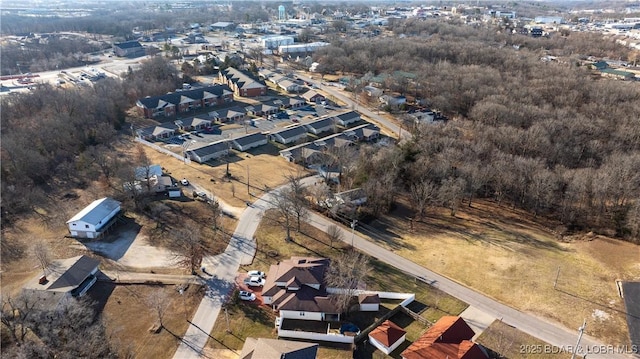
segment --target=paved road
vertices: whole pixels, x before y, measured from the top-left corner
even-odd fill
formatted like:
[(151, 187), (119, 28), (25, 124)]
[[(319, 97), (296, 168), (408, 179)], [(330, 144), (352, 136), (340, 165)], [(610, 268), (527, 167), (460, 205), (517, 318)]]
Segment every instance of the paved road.
[[(567, 350), (575, 348), (577, 337), (577, 328), (571, 331), (557, 323), (550, 322), (530, 314), (524, 313), (496, 301), (482, 294), (416, 264), (359, 236), (356, 231), (352, 237), (351, 230), (340, 227), (343, 233), (343, 238), (346, 243), (352, 243), (359, 250), (398, 269), (416, 277), (425, 282), (471, 305), (477, 310), (499, 319), (506, 323), (551, 345)], [(325, 217), (311, 212), (308, 222), (315, 227), (326, 232), (329, 225), (336, 224)], [(602, 352), (601, 348), (608, 348), (592, 337), (583, 336), (580, 346), (594, 351)], [(617, 355), (610, 352), (616, 348), (611, 348), (605, 355), (589, 354), (587, 358), (629, 358), (624, 355)], [(312, 176), (302, 182), (309, 185), (318, 179)]]
[(235, 279), (240, 265), (247, 265), (252, 263), (256, 249), (256, 244), (253, 236), (259, 224), (264, 212), (272, 198), (272, 194), (266, 194), (245, 209), (240, 217), (237, 227), (224, 253), (217, 256), (210, 257), (203, 259), (203, 265), (211, 275), (207, 276), (207, 292), (194, 315), (179, 347), (174, 355), (174, 359), (194, 359), (204, 357), (203, 349), (220, 312), (222, 306), (233, 289), (235, 284)]

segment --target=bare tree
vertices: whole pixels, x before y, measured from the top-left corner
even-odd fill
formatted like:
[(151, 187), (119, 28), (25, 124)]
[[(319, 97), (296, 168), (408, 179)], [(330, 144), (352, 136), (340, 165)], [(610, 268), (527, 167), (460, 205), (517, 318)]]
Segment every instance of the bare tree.
[(181, 265), (189, 268), (192, 274), (195, 274), (201, 263), (202, 259), (206, 253), (206, 249), (201, 237), (200, 230), (195, 226), (187, 225), (183, 227), (175, 230), (171, 233), (170, 238), (171, 242), (170, 247), (178, 265)]
[(166, 292), (160, 290), (157, 292), (153, 292), (148, 295), (146, 299), (146, 303), (153, 312), (157, 319), (160, 327), (164, 327), (164, 318), (170, 302), (169, 298)]
[(8, 296), (2, 299), (2, 312), (0, 317), (0, 321), (8, 330), (12, 338), (18, 345), (24, 341), (28, 331), (28, 326), (34, 315), (35, 307), (37, 300), (27, 292), (24, 291), (15, 297)]
[(43, 275), (46, 276), (46, 271), (47, 267), (51, 264), (51, 260), (50, 253), (48, 246), (45, 244), (43, 240), (39, 240), (32, 246), (32, 252), (40, 267), (43, 271)]
[(289, 188), (285, 188), (276, 193), (273, 204), (276, 210), (276, 217), (270, 219), (273, 221), (283, 227), (286, 231), (286, 235), (285, 240), (290, 242), (291, 238), (291, 228), (296, 217), (296, 214), (294, 210), (294, 206), (291, 199), (294, 196), (291, 192), (293, 191)]
[(308, 204), (306, 199), (307, 191), (306, 187), (301, 183), (300, 173), (296, 174), (291, 174), (285, 177), (289, 183), (290, 190), (286, 192), (288, 196), (292, 211), (296, 220), (296, 229), (299, 233), (301, 229), (301, 222), (308, 217)]
[(352, 301), (358, 289), (359, 284), (365, 280), (371, 269), (369, 262), (369, 257), (359, 252), (351, 250), (343, 253), (332, 260), (327, 272), (325, 279), (326, 287), (335, 288), (336, 292), (331, 296), (340, 312), (348, 312)]
[(422, 178), (417, 182), (415, 182), (410, 185), (410, 193), (413, 205), (418, 214), (418, 218), (422, 218), (427, 205), (432, 201), (437, 194), (437, 190), (435, 186), (432, 181), (426, 178)]
[(453, 178), (451, 177), (444, 180), (439, 190), (438, 195), (441, 202), (450, 209), (450, 215), (455, 216), (457, 210), (464, 195), (465, 181), (460, 178)]
[(326, 233), (329, 239), (331, 248), (333, 248), (333, 243), (342, 241), (344, 237), (342, 232), (338, 226), (334, 224), (331, 224), (327, 229)]

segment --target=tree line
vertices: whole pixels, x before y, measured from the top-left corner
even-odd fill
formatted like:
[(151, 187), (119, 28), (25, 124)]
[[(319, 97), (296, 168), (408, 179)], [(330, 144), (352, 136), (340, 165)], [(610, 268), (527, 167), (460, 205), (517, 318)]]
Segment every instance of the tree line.
[(21, 214), (32, 212), (35, 208), (45, 207), (58, 200), (58, 195), (73, 188), (85, 188), (89, 182), (102, 179), (108, 184), (116, 177), (127, 178), (130, 172), (127, 168), (134, 162), (120, 158), (114, 150), (114, 145), (118, 143), (119, 133), (130, 135), (131, 131), (125, 123), (126, 111), (141, 97), (173, 91), (182, 81), (175, 68), (161, 57), (156, 57), (143, 63), (140, 69), (126, 74), (127, 81), (108, 78), (95, 82), (92, 87), (83, 87), (60, 89), (44, 84), (29, 93), (20, 93), (2, 97), (0, 123), (2, 145), (1, 150), (2, 197), (0, 205), (2, 212), (2, 226), (9, 224)]
[[(408, 39), (387, 38), (339, 41), (318, 51), (315, 55), (326, 73), (335, 72), (364, 77), (400, 70), (416, 74), (415, 81), (392, 75), (382, 85), (389, 90), (422, 100), (454, 119), (445, 124), (424, 124), (406, 119), (404, 126), (413, 133), (413, 138), (397, 148), (361, 149), (359, 156), (350, 166), (345, 183), (363, 187), (369, 194), (368, 210), (375, 214), (390, 210), (396, 194), (410, 195), (419, 215), (427, 205), (445, 205), (454, 213), (463, 202), (471, 205), (475, 197), (494, 198), (498, 204), (507, 204), (529, 210), (533, 216), (545, 216), (559, 220), (570, 230), (600, 230), (637, 241), (640, 237), (640, 91), (636, 84), (593, 77), (590, 70), (571, 61), (543, 62), (539, 58), (549, 50), (559, 54), (580, 50), (589, 55), (584, 39), (593, 37), (575, 32), (562, 39), (533, 39), (518, 35), (503, 35), (491, 30), (424, 21), (416, 23), (410, 20), (393, 25), (398, 32), (420, 34)], [(606, 40), (598, 39), (590, 48), (604, 48), (613, 53), (628, 53), (627, 49), (611, 44), (599, 45)], [(509, 43), (530, 44), (516, 48)], [(584, 54), (574, 54), (578, 60)]]

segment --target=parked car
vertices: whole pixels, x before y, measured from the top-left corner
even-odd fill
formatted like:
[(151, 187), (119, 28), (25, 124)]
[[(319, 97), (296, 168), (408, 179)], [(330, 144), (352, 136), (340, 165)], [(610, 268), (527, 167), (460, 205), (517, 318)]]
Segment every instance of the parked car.
[(244, 301), (253, 301), (256, 299), (256, 295), (253, 293), (246, 291), (240, 291), (239, 294), (239, 298)]
[(248, 276), (251, 277), (258, 276), (256, 277), (265, 278), (266, 276), (266, 274), (264, 272), (256, 270), (251, 270), (248, 272)]
[(189, 185), (189, 181), (185, 178), (184, 178), (180, 180), (180, 182), (183, 186), (187, 186)]
[(265, 282), (266, 281), (262, 278), (258, 276), (253, 276), (249, 277), (244, 280), (244, 284), (245, 284), (250, 287), (260, 287), (264, 286)]

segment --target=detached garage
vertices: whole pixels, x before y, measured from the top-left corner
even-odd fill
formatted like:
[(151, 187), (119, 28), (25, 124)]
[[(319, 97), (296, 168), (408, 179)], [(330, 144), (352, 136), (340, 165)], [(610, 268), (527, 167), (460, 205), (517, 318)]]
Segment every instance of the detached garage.
[(99, 238), (115, 221), (116, 215), (121, 211), (120, 202), (108, 197), (106, 197), (93, 202), (78, 213), (66, 222), (72, 237), (81, 238)]

